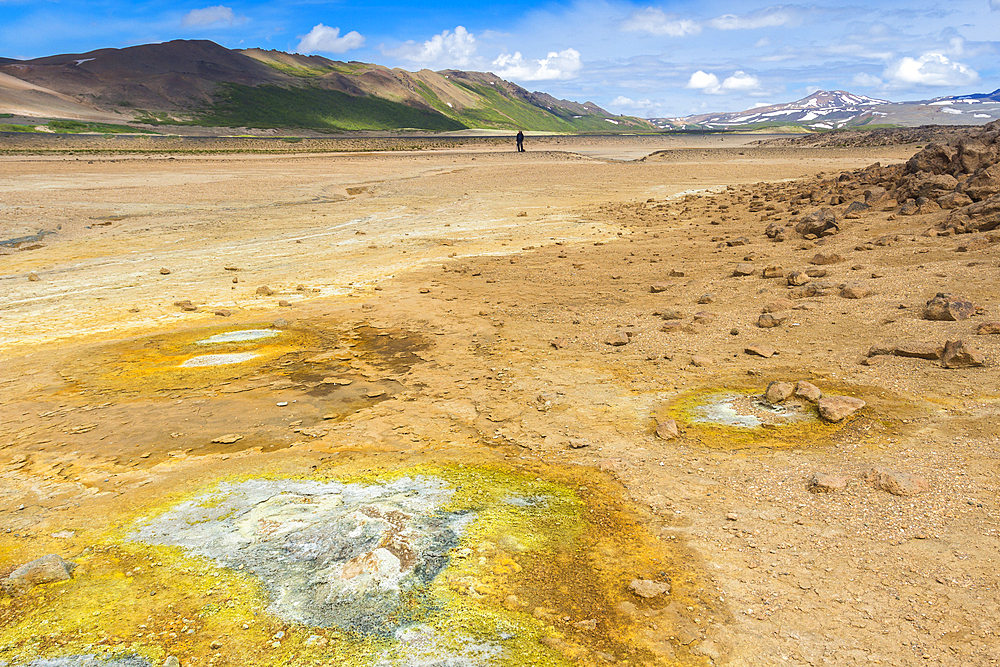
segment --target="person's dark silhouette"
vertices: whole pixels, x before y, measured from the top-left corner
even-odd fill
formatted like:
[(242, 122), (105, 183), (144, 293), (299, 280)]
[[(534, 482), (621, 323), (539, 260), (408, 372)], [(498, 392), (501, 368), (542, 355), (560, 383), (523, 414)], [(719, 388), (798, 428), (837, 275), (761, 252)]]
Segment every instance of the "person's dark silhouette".
[(523, 132), (519, 130), (516, 136), (517, 152), (524, 152), (525, 150), (523, 145), (524, 137)]

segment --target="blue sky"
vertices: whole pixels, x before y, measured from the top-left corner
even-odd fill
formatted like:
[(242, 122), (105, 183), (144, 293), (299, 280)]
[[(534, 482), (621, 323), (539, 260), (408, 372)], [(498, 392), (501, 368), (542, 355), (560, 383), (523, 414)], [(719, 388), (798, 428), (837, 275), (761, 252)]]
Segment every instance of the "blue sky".
[(481, 4), (464, 0), (362, 2), (226, 0), (145, 0), (0, 0), (0, 57), (29, 58), (180, 39), (208, 39), (233, 49), (257, 47), (375, 63), (412, 70), (450, 68), (493, 72), (526, 88), (581, 102), (590, 100), (616, 113), (644, 116), (680, 116), (707, 111), (732, 111), (798, 99), (818, 89), (838, 89), (895, 101), (925, 99), (942, 95), (988, 92), (1000, 88), (1000, 0), (891, 0), (887, 2), (841, 0), (783, 5), (741, 0), (642, 2), (591, 0)]

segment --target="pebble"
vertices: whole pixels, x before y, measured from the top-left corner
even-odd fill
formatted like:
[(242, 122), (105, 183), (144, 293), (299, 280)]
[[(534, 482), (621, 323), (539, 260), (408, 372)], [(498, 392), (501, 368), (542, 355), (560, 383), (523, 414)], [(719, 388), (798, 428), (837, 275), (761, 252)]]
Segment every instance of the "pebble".
[(700, 296), (697, 301), (698, 304), (707, 304), (715, 302), (715, 295), (711, 293), (707, 293)]
[(652, 293), (661, 293), (666, 291), (671, 288), (671, 284), (661, 282), (657, 282), (650, 285), (649, 290)]
[(35, 282), (39, 281), (40, 279), (36, 272), (30, 272), (27, 277), (28, 281)]
[(167, 268), (164, 267), (159, 269), (159, 273), (162, 275), (167, 275), (171, 274), (171, 270)]

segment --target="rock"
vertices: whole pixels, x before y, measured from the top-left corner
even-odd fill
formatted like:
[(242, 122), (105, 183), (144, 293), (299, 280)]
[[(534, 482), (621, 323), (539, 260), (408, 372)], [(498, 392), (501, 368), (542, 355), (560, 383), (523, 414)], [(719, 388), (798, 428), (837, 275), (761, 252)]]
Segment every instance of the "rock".
[(220, 444), (231, 444), (243, 439), (243, 436), (238, 434), (227, 434), (214, 439), (210, 442)]
[(772, 381), (768, 386), (765, 392), (764, 397), (767, 402), (773, 405), (779, 404), (787, 400), (792, 397), (795, 389), (794, 385), (788, 382), (776, 381)]
[(895, 345), (891, 353), (896, 356), (932, 360), (936, 360), (940, 358), (944, 350), (944, 346), (938, 343), (915, 341), (904, 341)]
[(285, 300), (279, 300), (278, 305), (280, 307), (289, 307), (292, 305), (289, 301)]
[(874, 290), (867, 284), (859, 282), (845, 283), (841, 289), (840, 296), (849, 299), (860, 299), (869, 296), (874, 293)]
[(790, 299), (780, 298), (767, 303), (764, 307), (762, 312), (767, 313), (771, 313), (780, 312), (792, 308), (794, 304)]
[(693, 317), (693, 322), (701, 324), (709, 324), (713, 322), (717, 319), (717, 314), (705, 311), (700, 311), (695, 313)]
[(805, 272), (796, 270), (788, 273), (784, 276), (788, 285), (793, 286), (802, 286), (811, 281), (811, 278)]
[(979, 324), (976, 330), (976, 335), (985, 335), (1000, 334), (1000, 322), (994, 321), (989, 322), (984, 322)]
[(657, 437), (666, 440), (676, 439), (680, 435), (676, 420), (669, 418), (662, 421), (657, 422), (655, 433)]
[(167, 268), (164, 267), (159, 270), (160, 275), (167, 275), (171, 274), (171, 270)]
[(823, 209), (805, 216), (794, 228), (796, 232), (804, 237), (809, 236), (817, 237), (835, 235), (839, 230), (834, 212), (830, 209)]
[(557, 350), (566, 347), (567, 341), (565, 337), (557, 337), (550, 341), (549, 344), (552, 347)]
[(833, 253), (816, 253), (810, 261), (811, 264), (816, 265), (827, 265), (839, 263), (843, 261), (843, 259), (839, 254)]
[(807, 268), (805, 271), (806, 276), (813, 278), (821, 278), (827, 276), (829, 270), (820, 268), (813, 267), (811, 268)]
[(882, 468), (874, 468), (865, 473), (865, 480), (876, 488), (897, 496), (910, 496), (917, 495), (928, 490), (929, 485), (926, 479), (909, 473), (894, 471)]
[(957, 252), (973, 252), (990, 247), (990, 243), (987, 237), (983, 236), (977, 236), (960, 245), (956, 249)]
[(630, 339), (626, 332), (622, 331), (616, 331), (615, 333), (607, 337), (604, 341), (605, 344), (611, 346), (623, 346), (629, 343)]
[(10, 595), (15, 596), (23, 595), (36, 585), (71, 579), (71, 572), (77, 566), (55, 554), (50, 554), (24, 564), (17, 568), (6, 578), (0, 581), (0, 587)]
[(675, 309), (664, 309), (666, 310), (658, 311), (654, 312), (653, 314), (660, 317), (665, 320), (680, 320), (684, 318), (684, 314), (679, 311)]
[(845, 489), (847, 486), (848, 481), (845, 477), (823, 473), (816, 473), (810, 477), (808, 484), (808, 490), (812, 493), (833, 493)]
[(945, 368), (961, 368), (980, 367), (984, 365), (985, 361), (984, 355), (978, 350), (970, 345), (965, 344), (961, 339), (956, 341), (946, 341), (941, 357), (941, 366)]
[(275, 293), (272, 289), (265, 285), (257, 288), (255, 293), (260, 296), (270, 296)]
[(746, 262), (737, 264), (733, 271), (733, 276), (738, 277), (751, 276), (755, 274), (756, 270), (752, 264)]
[(746, 347), (744, 351), (746, 354), (759, 356), (765, 358), (769, 358), (777, 354), (777, 350), (771, 346), (760, 344), (754, 344)]
[(652, 284), (649, 289), (651, 293), (661, 293), (667, 291), (673, 286), (667, 283), (658, 282)]
[(762, 313), (758, 318), (756, 325), (760, 328), (772, 328), (780, 326), (790, 318), (786, 315), (777, 315), (770, 313)]
[(924, 309), (924, 319), (939, 321), (956, 321), (968, 319), (975, 313), (975, 307), (967, 298), (946, 293), (939, 293), (927, 302)]
[(217, 316), (228, 317), (232, 315), (232, 311), (227, 309), (217, 309), (212, 312)]
[(178, 658), (174, 656), (168, 656), (164, 661), (162, 667), (181, 667), (181, 664)]
[(715, 295), (711, 293), (707, 293), (700, 296), (697, 302), (699, 304), (708, 304), (714, 302), (715, 298)]
[(820, 389), (814, 385), (806, 381), (799, 381), (796, 385), (794, 393), (796, 397), (802, 398), (812, 403), (817, 403), (822, 397), (822, 393)]
[(691, 359), (691, 365), (698, 367), (703, 367), (711, 365), (713, 362), (712, 358), (706, 355), (694, 354)]
[(857, 398), (846, 396), (831, 396), (821, 398), (817, 401), (817, 405), (820, 416), (826, 421), (835, 423), (843, 420), (862, 408), (866, 405), (865, 401)]
[(192, 312), (197, 311), (197, 307), (189, 300), (174, 301), (174, 305), (180, 308), (182, 312)]
[(27, 277), (28, 281), (32, 282), (36, 282), (40, 280), (39, 276), (34, 272), (30, 272)]
[(784, 277), (784, 269), (780, 266), (768, 266), (764, 268), (764, 269), (762, 274), (763, 278), (779, 278)]
[(729, 247), (738, 247), (747, 245), (750, 243), (749, 238), (743, 236), (738, 238), (727, 241), (726, 244)]
[(667, 583), (646, 579), (633, 579), (629, 585), (629, 589), (638, 596), (647, 599), (653, 598), (670, 592), (670, 585)]
[(272, 327), (278, 329), (284, 329), (289, 327), (289, 321), (283, 318), (278, 318), (272, 322)]

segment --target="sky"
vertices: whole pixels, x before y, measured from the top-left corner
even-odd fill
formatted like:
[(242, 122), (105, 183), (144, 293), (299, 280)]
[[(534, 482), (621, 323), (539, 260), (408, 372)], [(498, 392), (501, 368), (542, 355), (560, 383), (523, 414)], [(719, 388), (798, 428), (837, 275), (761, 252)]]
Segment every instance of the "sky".
[(468, 0), (385, 1), (263, 0), (0, 0), (0, 57), (23, 59), (184, 39), (207, 39), (231, 49), (260, 48), (372, 63), (414, 71), (426, 68), (488, 71), (531, 90), (578, 102), (591, 101), (614, 113), (648, 117), (679, 117), (699, 113), (742, 110), (800, 99), (817, 90), (842, 90), (890, 101), (922, 100), (940, 96), (994, 91), (1000, 87), (1000, 0), (833, 0), (803, 4), (772, 4), (750, 0), (683, 0), (655, 2), (592, 0), (482, 3)]

